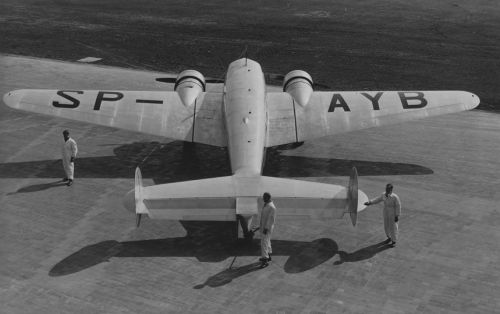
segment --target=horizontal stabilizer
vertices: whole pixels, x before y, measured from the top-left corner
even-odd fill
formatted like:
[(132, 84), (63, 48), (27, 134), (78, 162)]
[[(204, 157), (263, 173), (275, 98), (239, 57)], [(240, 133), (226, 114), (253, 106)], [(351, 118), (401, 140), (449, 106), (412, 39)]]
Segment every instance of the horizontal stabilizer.
[[(133, 191), (129, 192), (124, 200), (124, 206), (131, 211), (146, 213), (153, 219), (217, 221), (236, 221), (236, 214), (258, 214), (263, 206), (262, 194), (269, 191), (277, 208), (277, 220), (292, 220), (341, 219), (345, 213), (356, 213), (364, 208), (363, 203), (369, 200), (362, 191), (358, 191), (356, 200), (354, 191), (349, 194), (348, 188), (336, 185), (305, 181), (261, 176), (257, 177), (240, 177), (228, 176), (224, 177), (142, 187), (141, 183), (135, 186), (142, 191), (137, 193)], [(145, 208), (136, 208), (143, 205)]]

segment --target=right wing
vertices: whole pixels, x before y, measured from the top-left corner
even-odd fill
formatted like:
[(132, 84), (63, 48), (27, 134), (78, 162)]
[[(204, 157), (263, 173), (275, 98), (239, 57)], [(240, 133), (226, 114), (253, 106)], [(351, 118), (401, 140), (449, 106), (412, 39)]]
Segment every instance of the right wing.
[(426, 117), (458, 112), (473, 109), (479, 104), (479, 98), (471, 93), (460, 91), (442, 91), (376, 92), (313, 92), (306, 107), (299, 106), (288, 93), (267, 93), (267, 100), (269, 117), (267, 147), (318, 138), (346, 132), (404, 122)]
[(222, 105), (222, 93), (200, 93), (194, 105), (187, 107), (183, 105), (177, 92), (141, 91), (111, 91), (83, 90), (17, 90), (7, 93), (4, 97), (4, 102), (9, 106), (16, 109), (65, 118), (95, 124), (151, 134), (178, 140), (200, 143), (222, 147), (227, 145), (221, 111)]

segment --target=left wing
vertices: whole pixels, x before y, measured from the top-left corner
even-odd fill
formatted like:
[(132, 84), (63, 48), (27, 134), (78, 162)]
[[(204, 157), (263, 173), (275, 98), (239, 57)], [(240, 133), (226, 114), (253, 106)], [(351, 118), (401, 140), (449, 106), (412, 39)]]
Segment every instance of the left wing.
[(87, 90), (18, 90), (7, 93), (4, 97), (4, 102), (12, 108), (106, 126), (135, 131), (166, 137), (173, 139), (206, 144), (223, 147), (227, 145), (221, 113), (222, 99), (222, 93), (200, 93), (194, 105), (186, 107), (181, 101), (177, 92), (141, 91), (109, 91)]
[(460, 91), (430, 91), (388, 92), (376, 91), (374, 92), (313, 92), (305, 108), (298, 105), (288, 93), (267, 93), (267, 100), (269, 117), (267, 147), (295, 142), (363, 129), (404, 122), (426, 117), (458, 112), (472, 109), (478, 106), (479, 98), (471, 93)]

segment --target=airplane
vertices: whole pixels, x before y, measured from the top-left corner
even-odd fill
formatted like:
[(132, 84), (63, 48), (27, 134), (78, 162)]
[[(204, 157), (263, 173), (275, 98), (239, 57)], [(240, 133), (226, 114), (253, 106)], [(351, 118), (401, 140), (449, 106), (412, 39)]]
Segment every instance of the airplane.
[[(263, 205), (262, 194), (269, 191), (277, 208), (277, 220), (307, 219), (340, 219), (348, 212), (354, 227), (359, 212), (363, 210), (368, 197), (358, 187), (357, 170), (353, 167), (347, 187), (321, 183), (264, 176), (262, 174), (267, 147), (304, 141), (351, 131), (399, 123), (421, 118), (470, 110), (478, 106), (480, 101), (476, 95), (463, 91), (367, 91), (359, 92), (315, 91), (313, 79), (307, 72), (300, 70), (292, 71), (285, 76), (274, 75), (270, 78), (283, 80), (283, 92), (266, 92), (265, 75), (259, 63), (245, 57), (231, 63), (223, 80), (205, 78), (200, 72), (193, 70), (184, 71), (175, 78), (157, 78), (158, 81), (175, 83), (174, 91), (52, 90), (15, 90), (4, 95), (4, 103), (12, 108), (106, 126), (147, 133), (172, 139), (223, 147), (227, 147), (232, 175), (221, 177), (143, 187), (140, 167), (135, 170), (135, 187), (123, 199), (124, 207), (136, 213), (137, 228), (143, 215), (156, 219), (211, 221), (239, 221), (245, 240), (252, 241), (256, 229), (252, 230), (253, 219), (258, 215)], [(207, 83), (223, 83), (223, 91), (216, 93), (206, 91)]]

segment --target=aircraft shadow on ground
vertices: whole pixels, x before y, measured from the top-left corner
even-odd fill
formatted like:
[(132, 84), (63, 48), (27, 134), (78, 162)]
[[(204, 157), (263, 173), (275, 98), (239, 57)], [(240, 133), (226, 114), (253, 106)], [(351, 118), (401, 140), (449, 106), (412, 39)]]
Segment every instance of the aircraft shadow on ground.
[(419, 165), (403, 163), (381, 162), (327, 158), (322, 158), (295, 156), (285, 156), (280, 153), (284, 150), (293, 150), (304, 142), (282, 145), (267, 149), (266, 162), (263, 175), (281, 177), (315, 177), (338, 176), (349, 176), (351, 171), (352, 167), (357, 167), (358, 176), (400, 175), (426, 175), (435, 173), (430, 169)]
[[(180, 221), (188, 234), (184, 237), (159, 239), (151, 240), (125, 241), (121, 242), (113, 240), (104, 241), (84, 247), (59, 262), (49, 271), (49, 275), (53, 277), (69, 275), (89, 268), (104, 262), (108, 262), (112, 258), (145, 257), (194, 257), (201, 262), (221, 262), (232, 257), (255, 256), (256, 260), (260, 257), (260, 240), (256, 239), (250, 244), (245, 243), (243, 239), (235, 239), (231, 237), (230, 231), (234, 224), (226, 222), (214, 222)], [(338, 246), (332, 239), (322, 238), (310, 242), (278, 240), (272, 240), (273, 257), (289, 256), (283, 267), (287, 273), (300, 273), (314, 268), (331, 259), (338, 251)], [(254, 271), (252, 264), (228, 269), (208, 279), (203, 285), (214, 286), (219, 286), (248, 273)]]
[[(377, 254), (390, 248), (384, 241), (371, 246), (366, 247), (352, 253), (348, 253), (344, 251), (331, 251), (338, 247), (335, 242), (329, 239), (322, 239), (312, 241), (309, 247), (301, 242), (296, 242), (306, 247), (297, 249), (301, 250), (300, 254), (294, 254), (290, 256), (286, 263), (284, 268), (287, 273), (299, 273), (316, 267), (332, 258), (338, 253), (340, 260), (333, 263), (335, 265), (340, 265), (346, 262), (357, 262), (369, 259), (373, 257)], [(238, 267), (230, 267), (219, 273), (210, 277), (202, 284), (192, 287), (195, 289), (201, 289), (207, 286), (214, 288), (227, 284), (237, 278), (259, 270), (260, 262), (256, 262)], [(303, 265), (309, 265), (306, 267)]]
[[(169, 143), (160, 145), (140, 166), (143, 178), (152, 178), (156, 184), (168, 183), (232, 175), (226, 149), (207, 145), (174, 141)], [(284, 145), (268, 148), (266, 162), (263, 175), (279, 177), (349, 176), (352, 167), (356, 166), (359, 176), (394, 175), (414, 175), (433, 174), (432, 169), (412, 164), (384, 162), (374, 162), (328, 158), (303, 157), (282, 155), (281, 151), (297, 148), (301, 143)], [(123, 145), (114, 149), (115, 156), (77, 158), (75, 164), (75, 177), (80, 178), (134, 178), (135, 169), (158, 143), (154, 142), (139, 142), (131, 144)], [(61, 160), (45, 160), (29, 162), (16, 162), (0, 164), (0, 178), (62, 178), (64, 174)], [(39, 191), (57, 186), (57, 182), (24, 187), (15, 193), (23, 193)]]

